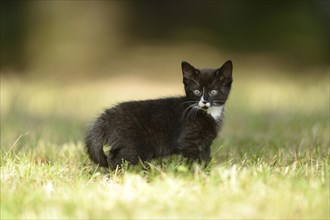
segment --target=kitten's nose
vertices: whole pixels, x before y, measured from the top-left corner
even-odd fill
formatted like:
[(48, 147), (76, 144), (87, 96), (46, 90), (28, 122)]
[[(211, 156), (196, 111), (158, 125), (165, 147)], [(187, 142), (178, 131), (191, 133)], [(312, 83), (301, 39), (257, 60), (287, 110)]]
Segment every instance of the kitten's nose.
[(203, 104), (207, 104), (209, 102), (205, 101), (202, 101)]

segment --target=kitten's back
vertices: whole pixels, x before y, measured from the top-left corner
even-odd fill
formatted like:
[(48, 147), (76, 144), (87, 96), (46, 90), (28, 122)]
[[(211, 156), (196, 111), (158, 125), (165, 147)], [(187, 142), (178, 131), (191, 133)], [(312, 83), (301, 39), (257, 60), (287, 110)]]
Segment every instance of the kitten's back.
[[(148, 160), (158, 156), (165, 156), (171, 154), (175, 151), (174, 145), (180, 129), (180, 122), (184, 108), (183, 104), (186, 99), (181, 98), (171, 98), (151, 100), (126, 102), (106, 110), (95, 122), (91, 127), (86, 137), (85, 142), (91, 159), (102, 166), (106, 167), (110, 164), (115, 165), (121, 162), (114, 158), (120, 158), (120, 154), (125, 155), (125, 158), (131, 158), (130, 162), (134, 163), (138, 163), (135, 156), (137, 153), (141, 160)], [(110, 147), (110, 152), (108, 157), (104, 154), (103, 147), (105, 146)], [(132, 146), (128, 148), (125, 146)]]

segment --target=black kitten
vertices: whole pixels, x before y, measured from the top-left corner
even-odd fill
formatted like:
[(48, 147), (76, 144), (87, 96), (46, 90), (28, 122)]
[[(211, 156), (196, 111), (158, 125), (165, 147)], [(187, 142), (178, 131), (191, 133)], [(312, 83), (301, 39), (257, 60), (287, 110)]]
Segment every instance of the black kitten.
[[(198, 69), (186, 62), (182, 62), (183, 80), (186, 96), (153, 100), (125, 102), (106, 110), (94, 123), (89, 130), (85, 139), (88, 153), (91, 159), (102, 166), (107, 167), (110, 165), (113, 169), (124, 160), (128, 161), (133, 164), (137, 164), (140, 160), (145, 161), (174, 154), (181, 154), (189, 159), (208, 162), (210, 158), (210, 146), (217, 135), (221, 126), (223, 116), (224, 106), (230, 92), (232, 81), (232, 61), (227, 61), (221, 68), (215, 69)], [(105, 152), (104, 148), (111, 149)]]

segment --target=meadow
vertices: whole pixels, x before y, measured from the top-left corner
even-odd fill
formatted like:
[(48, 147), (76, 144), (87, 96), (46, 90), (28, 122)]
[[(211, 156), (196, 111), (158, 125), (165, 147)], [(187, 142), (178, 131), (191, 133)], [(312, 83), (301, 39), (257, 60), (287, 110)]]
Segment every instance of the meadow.
[(303, 78), (282, 76), (273, 78), (259, 77), (252, 79), (245, 77), (235, 79), (232, 93), (226, 106), (224, 128), (212, 146), (212, 162), (205, 168), (196, 164), (190, 169), (179, 156), (174, 156), (161, 161), (151, 161), (146, 168), (142, 166), (132, 167), (124, 165), (122, 169), (111, 171), (101, 168), (90, 162), (85, 152), (83, 143), (84, 133), (89, 123), (105, 108), (122, 101), (134, 99), (142, 99), (184, 94), (180, 80), (172, 82), (159, 82), (129, 77), (100, 80), (80, 80), (67, 82), (46, 80), (33, 80), (8, 77), (2, 77), (1, 82), (1, 219), (126, 219), (133, 218), (144, 219), (148, 218), (193, 219), (325, 219), (329, 218), (329, 76), (316, 77), (312, 76)]

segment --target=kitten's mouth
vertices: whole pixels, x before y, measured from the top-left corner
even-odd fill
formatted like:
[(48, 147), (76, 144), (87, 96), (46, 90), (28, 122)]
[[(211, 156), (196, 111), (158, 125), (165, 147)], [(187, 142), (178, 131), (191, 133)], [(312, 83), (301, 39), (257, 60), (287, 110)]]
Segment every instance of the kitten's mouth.
[(211, 106), (211, 103), (209, 102), (207, 102), (202, 99), (198, 102), (198, 106), (201, 108), (199, 109), (206, 110)]

